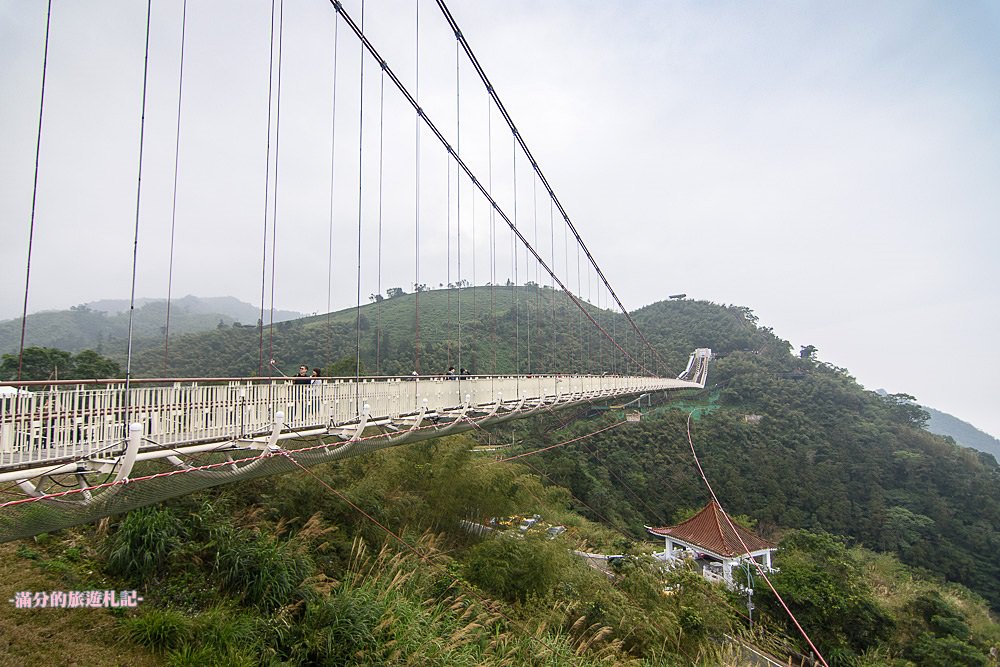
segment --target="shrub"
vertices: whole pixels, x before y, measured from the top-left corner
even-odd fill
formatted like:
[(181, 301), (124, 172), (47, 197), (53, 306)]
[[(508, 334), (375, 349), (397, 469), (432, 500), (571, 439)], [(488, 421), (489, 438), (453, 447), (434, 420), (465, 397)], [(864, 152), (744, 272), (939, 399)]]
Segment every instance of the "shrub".
[(106, 539), (103, 549), (107, 559), (107, 572), (133, 582), (139, 582), (166, 569), (170, 556), (186, 535), (186, 530), (179, 518), (168, 510), (155, 507), (146, 507), (128, 513), (119, 525), (117, 530)]
[(189, 635), (188, 621), (184, 615), (176, 611), (152, 609), (136, 616), (124, 620), (125, 635), (130, 641), (160, 652), (166, 651), (180, 647)]
[(312, 570), (311, 562), (291, 546), (263, 536), (248, 537), (243, 533), (232, 533), (221, 542), (215, 563), (215, 571), (219, 578), (223, 590), (237, 597), (244, 603), (256, 606), (267, 611), (288, 603), (293, 595)]
[(464, 572), (469, 581), (510, 602), (524, 601), (531, 596), (542, 596), (549, 592), (559, 579), (559, 572), (568, 557), (564, 549), (537, 538), (522, 539), (500, 536), (483, 542), (470, 549)]

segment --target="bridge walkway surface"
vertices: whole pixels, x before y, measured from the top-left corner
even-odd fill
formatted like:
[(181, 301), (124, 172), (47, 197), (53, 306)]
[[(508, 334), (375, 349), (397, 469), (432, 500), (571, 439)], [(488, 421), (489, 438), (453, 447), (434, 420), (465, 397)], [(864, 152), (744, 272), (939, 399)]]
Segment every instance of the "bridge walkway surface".
[(127, 388), (124, 382), (21, 383), (19, 392), (0, 397), (0, 483), (16, 486), (21, 497), (0, 503), (0, 542), (85, 522), (203, 488), (273, 474), (529, 416), (549, 410), (651, 392), (703, 387), (704, 377), (694, 380), (628, 376), (549, 375), (507, 376), (338, 378), (300, 384), (294, 380), (217, 378), (133, 381)]

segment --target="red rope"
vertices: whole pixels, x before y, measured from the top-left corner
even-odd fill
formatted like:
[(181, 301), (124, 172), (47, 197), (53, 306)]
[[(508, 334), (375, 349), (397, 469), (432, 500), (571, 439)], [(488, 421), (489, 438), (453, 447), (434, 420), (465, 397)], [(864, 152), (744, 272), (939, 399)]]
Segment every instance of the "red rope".
[(574, 443), (588, 438), (616, 427), (620, 426), (627, 422), (617, 422), (611, 425), (593, 432), (572, 439), (564, 442), (528, 452), (509, 457), (496, 460), (495, 462), (498, 463), (509, 461), (533, 455), (539, 453)]
[[(687, 436), (691, 451), (700, 475), (714, 501), (719, 507), (722, 514), (730, 528), (736, 536), (745, 552), (749, 554), (750, 550), (719, 501), (703, 470), (694, 447), (691, 432), (691, 423), (693, 412), (690, 412), (687, 419)], [(751, 558), (751, 562), (756, 566), (759, 574), (767, 584), (769, 588), (793, 622), (800, 633), (805, 639), (818, 658), (825, 667), (830, 667), (825, 659), (798, 621), (783, 599), (774, 587), (763, 568), (755, 559)]]

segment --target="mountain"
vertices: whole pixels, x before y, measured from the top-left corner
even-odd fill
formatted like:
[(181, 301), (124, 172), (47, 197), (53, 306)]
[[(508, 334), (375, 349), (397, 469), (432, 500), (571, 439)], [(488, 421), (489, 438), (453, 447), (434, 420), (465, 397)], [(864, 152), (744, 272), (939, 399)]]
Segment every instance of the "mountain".
[[(756, 518), (767, 531), (806, 529), (843, 535), (869, 548), (896, 553), (900, 559), (971, 587), (1000, 609), (1000, 564), (994, 554), (1000, 540), (1000, 469), (994, 456), (970, 450), (922, 429), (927, 415), (904, 395), (882, 395), (864, 390), (846, 370), (792, 353), (790, 345), (758, 322), (750, 308), (697, 301), (662, 301), (632, 313), (656, 353), (644, 352), (622, 316), (587, 304), (585, 316), (563, 293), (542, 287), (485, 287), (423, 291), (419, 296), (419, 342), (417, 346), (417, 294), (401, 294), (354, 309), (283, 322), (261, 331), (254, 325), (217, 324), (209, 330), (172, 337), (167, 369), (161, 345), (139, 346), (133, 356), (133, 372), (140, 377), (256, 376), (273, 358), (276, 372), (288, 372), (300, 364), (327, 369), (325, 374), (354, 375), (359, 344), (363, 374), (407, 375), (419, 365), (420, 374), (442, 374), (450, 364), (476, 373), (633, 372), (642, 364), (663, 375), (677, 374), (695, 347), (711, 347), (718, 356), (709, 373), (711, 387), (687, 406), (702, 414), (696, 432), (707, 455), (704, 467), (732, 512)], [(685, 430), (676, 410), (668, 408), (648, 425), (595, 437), (593, 447), (614, 461), (619, 476), (637, 485), (639, 502), (605, 474), (596, 472), (602, 462), (575, 452), (562, 461), (562, 449), (541, 458), (552, 459), (555, 480), (593, 507), (609, 506), (640, 537), (643, 525), (661, 525), (681, 509), (702, 506), (706, 500), (698, 478), (691, 475)], [(589, 319), (613, 335), (632, 360), (604, 340)], [(545, 433), (530, 433), (539, 444), (548, 442)]]
[(982, 431), (971, 424), (949, 414), (924, 406), (923, 408), (930, 416), (926, 429), (935, 434), (952, 437), (958, 444), (991, 454), (1000, 461), (1000, 440)]
[[(959, 445), (991, 454), (1000, 461), (1000, 440), (982, 431), (971, 424), (949, 414), (926, 406), (920, 406), (910, 399), (912, 406), (924, 411), (928, 418), (925, 427), (929, 432), (939, 435), (949, 437)], [(882, 397), (887, 397), (888, 393), (883, 389), (879, 389), (875, 392)]]
[[(644, 527), (669, 525), (709, 501), (691, 451), (729, 513), (750, 519), (761, 536), (780, 543), (773, 582), (833, 665), (983, 665), (1000, 634), (984, 603), (1000, 610), (1000, 467), (995, 458), (924, 430), (926, 414), (905, 396), (865, 391), (845, 369), (797, 355), (747, 308), (694, 301), (663, 301), (632, 313), (656, 353), (643, 352), (621, 315), (588, 305), (584, 315), (563, 294), (539, 287), (488, 287), (423, 292), (418, 296), (400, 294), (363, 307), (276, 324), (273, 328), (228, 324), (171, 339), (170, 372), (175, 375), (256, 375), (262, 354), (287, 370), (303, 362), (353, 374), (359, 341), (364, 373), (441, 373), (449, 362), (479, 372), (632, 372), (642, 363), (662, 374), (679, 371), (695, 346), (716, 351), (705, 390), (651, 395), (638, 423), (625, 421), (620, 409), (598, 403), (585, 410), (548, 412), (494, 427), (330, 463), (311, 470), (221, 487), (115, 517), (98, 532), (89, 527), (23, 543), (6, 555), (16, 581), (25, 582), (24, 571), (79, 576), (79, 581), (31, 584), (38, 590), (140, 588), (146, 601), (137, 615), (123, 615), (118, 627), (126, 641), (150, 646), (177, 664), (256, 664), (277, 656), (284, 664), (529, 664), (578, 665), (617, 664), (742, 664), (711, 652), (717, 638), (744, 629), (741, 610), (748, 600), (713, 588), (684, 568), (665, 573), (641, 555), (653, 549)], [(755, 579), (754, 641), (763, 641), (781, 660), (808, 652), (762, 583)], [(537, 535), (481, 540), (458, 528), (462, 521), (536, 514), (569, 530), (554, 542)], [(620, 554), (613, 581), (569, 556), (569, 548)], [(152, 346), (136, 353), (134, 366), (149, 376), (163, 372), (163, 350)], [(502, 463), (474, 451), (487, 442), (530, 457)], [(602, 340), (589, 318), (614, 335), (633, 361)]]
[[(189, 295), (171, 301), (171, 316), (176, 308), (191, 314), (220, 315), (231, 321), (250, 323), (256, 322), (260, 315), (260, 306), (245, 303), (231, 296), (215, 297), (198, 297)], [(130, 301), (122, 299), (105, 299), (84, 304), (83, 307), (113, 315), (127, 313)], [(306, 317), (304, 313), (286, 310), (274, 310), (274, 321), (278, 322)], [(136, 299), (137, 308), (152, 303), (165, 303), (165, 299), (151, 298)], [(265, 312), (265, 319), (270, 321), (270, 312)]]
[[(85, 349), (91, 349), (118, 360), (124, 360), (129, 323), (128, 302), (120, 300), (105, 300), (74, 306), (68, 310), (33, 313), (28, 316), (25, 331), (25, 346), (51, 347), (75, 353)], [(170, 326), (171, 336), (213, 329), (220, 325), (229, 326), (237, 322), (256, 323), (260, 309), (231, 297), (201, 298), (189, 295), (172, 301), (170, 309)], [(162, 299), (138, 299), (133, 319), (133, 343), (136, 348), (154, 348), (162, 350), (164, 328), (166, 324), (166, 301)], [(17, 318), (0, 322), (0, 353), (14, 353), (20, 346), (21, 319)], [(290, 311), (276, 311), (274, 319), (301, 317), (301, 314)]]
[[(355, 308), (279, 323), (265, 329), (262, 338), (256, 326), (223, 326), (173, 339), (167, 375), (178, 377), (257, 375), (262, 360), (275, 359), (276, 370), (296, 368), (299, 364), (330, 369), (340, 360), (351, 361), (334, 374), (354, 374), (359, 339), (363, 374), (408, 375), (415, 369), (422, 374), (443, 374), (449, 366), (468, 369), (471, 373), (618, 372), (626, 370), (620, 352), (612, 355), (612, 346), (563, 292), (536, 286), (479, 286), (462, 289), (442, 289), (397, 295)], [(138, 375), (153, 376), (163, 373), (162, 346), (133, 356), (133, 369)], [(623, 316), (586, 304), (587, 312), (609, 332), (623, 332), (626, 324)], [(662, 352), (669, 368), (682, 370), (692, 349), (682, 344)], [(623, 339), (622, 345), (642, 362), (635, 335)]]

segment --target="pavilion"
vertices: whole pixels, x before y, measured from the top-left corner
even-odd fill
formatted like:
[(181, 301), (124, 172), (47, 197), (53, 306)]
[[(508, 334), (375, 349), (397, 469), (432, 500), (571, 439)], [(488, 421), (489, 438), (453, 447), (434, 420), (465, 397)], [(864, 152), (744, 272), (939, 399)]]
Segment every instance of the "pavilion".
[[(650, 535), (665, 539), (665, 551), (656, 556), (661, 560), (672, 562), (691, 557), (701, 568), (704, 576), (711, 580), (722, 580), (730, 587), (734, 586), (732, 574), (733, 566), (740, 567), (748, 558), (755, 560), (768, 572), (772, 571), (771, 558), (776, 546), (734, 522), (730, 523), (720, 506), (713, 499), (698, 513), (678, 525), (666, 527), (646, 527)], [(721, 568), (721, 573), (712, 572)]]

